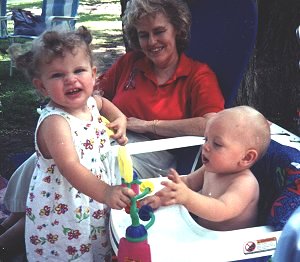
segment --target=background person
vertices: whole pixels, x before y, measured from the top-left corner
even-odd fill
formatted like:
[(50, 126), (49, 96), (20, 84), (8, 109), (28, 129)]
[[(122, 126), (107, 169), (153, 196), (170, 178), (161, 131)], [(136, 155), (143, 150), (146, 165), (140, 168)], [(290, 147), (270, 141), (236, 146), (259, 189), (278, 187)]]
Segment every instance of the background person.
[(277, 247), (271, 261), (278, 262), (287, 261), (291, 262), (295, 262), (300, 261), (300, 249), (299, 245), (300, 239), (300, 207), (298, 207), (293, 213), (289, 219), (288, 220), (282, 231), (281, 235), (278, 241)]
[[(191, 18), (190, 12), (185, 2), (180, 0), (131, 0), (127, 5), (123, 17), (123, 29), (130, 48), (135, 50), (124, 55), (106, 72), (98, 77), (95, 88), (100, 91), (102, 95), (112, 101), (127, 117), (127, 135), (130, 142), (144, 141), (156, 138), (190, 135), (203, 135), (207, 118), (224, 108), (224, 100), (215, 75), (207, 65), (187, 57), (184, 52), (189, 43)], [(159, 176), (171, 167), (176, 167), (176, 160), (174, 155), (167, 151), (133, 155), (134, 168), (142, 178)]]

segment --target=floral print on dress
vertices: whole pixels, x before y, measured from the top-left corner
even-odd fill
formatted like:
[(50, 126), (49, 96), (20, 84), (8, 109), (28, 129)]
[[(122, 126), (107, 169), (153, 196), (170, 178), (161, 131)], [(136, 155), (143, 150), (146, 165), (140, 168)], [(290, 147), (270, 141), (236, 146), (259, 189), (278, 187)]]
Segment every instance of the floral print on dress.
[[(109, 239), (108, 224), (110, 211), (107, 206), (94, 200), (80, 192), (69, 183), (60, 173), (53, 160), (43, 158), (36, 144), (38, 160), (31, 182), (27, 201), (26, 216), (26, 233), (25, 231), (27, 257), (28, 261), (98, 261), (110, 261), (111, 255), (111, 247)], [(94, 98), (88, 99), (88, 106), (91, 111), (92, 117), (92, 121), (83, 121), (59, 109), (52, 106), (46, 106), (41, 115), (38, 124), (37, 131), (39, 126), (46, 117), (55, 114), (64, 117), (70, 125), (73, 140), (80, 162), (98, 178), (110, 185), (114, 185), (116, 181), (114, 174), (111, 173), (113, 169), (113, 159), (110, 146), (110, 142), (106, 132), (106, 128), (103, 122), (99, 120), (100, 116)]]

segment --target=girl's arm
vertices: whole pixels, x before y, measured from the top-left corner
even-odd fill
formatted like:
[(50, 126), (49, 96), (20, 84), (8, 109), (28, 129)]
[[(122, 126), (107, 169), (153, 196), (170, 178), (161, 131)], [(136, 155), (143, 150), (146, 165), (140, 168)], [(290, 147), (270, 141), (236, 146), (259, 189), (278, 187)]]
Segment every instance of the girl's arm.
[(130, 201), (130, 197), (135, 195), (133, 191), (129, 189), (125, 189), (118, 186), (110, 186), (97, 178), (85, 167), (80, 162), (72, 140), (71, 131), (69, 126), (66, 120), (60, 116), (53, 115), (46, 118), (40, 125), (37, 136), (38, 144), (40, 150), (45, 158), (52, 158), (63, 176), (76, 188), (81, 192), (99, 202), (104, 203), (113, 208), (120, 209), (124, 208)]
[(110, 122), (107, 126), (109, 128), (113, 130), (114, 130), (114, 135), (110, 136), (114, 139), (121, 145), (127, 144), (128, 140), (126, 136), (126, 128), (127, 120), (125, 115), (111, 102), (107, 99), (103, 97), (97, 96), (95, 95), (94, 97), (97, 103), (98, 109), (103, 116), (107, 118)]

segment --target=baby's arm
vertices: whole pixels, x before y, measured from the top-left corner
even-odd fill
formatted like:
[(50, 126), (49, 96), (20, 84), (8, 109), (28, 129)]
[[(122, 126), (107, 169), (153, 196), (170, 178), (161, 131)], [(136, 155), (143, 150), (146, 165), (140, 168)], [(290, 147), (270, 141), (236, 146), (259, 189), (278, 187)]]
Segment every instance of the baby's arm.
[(156, 195), (160, 200), (160, 204), (164, 206), (175, 204), (180, 204), (185, 205), (192, 196), (196, 193), (193, 189), (189, 188), (189, 184), (196, 188), (191, 182), (196, 180), (197, 174), (199, 172), (195, 172), (186, 176), (179, 176), (179, 175), (174, 169), (170, 169), (169, 171), (168, 178), (171, 181), (162, 181), (161, 184), (166, 187), (156, 193)]
[(113, 130), (114, 130), (114, 135), (110, 136), (114, 139), (121, 145), (125, 145), (128, 141), (127, 137), (126, 136), (126, 129), (127, 121), (126, 117), (113, 103), (106, 99), (106, 98), (95, 95), (94, 98), (95, 98), (97, 103), (98, 109), (104, 117), (105, 117), (111, 122), (105, 126)]
[(176, 192), (174, 192), (172, 187), (167, 185), (172, 185), (172, 183), (165, 181), (161, 182), (165, 187), (152, 196), (147, 197), (141, 201), (142, 205), (146, 204), (150, 205), (153, 209), (157, 209), (159, 207), (163, 205), (178, 204), (184, 201), (178, 196), (183, 195), (187, 192), (199, 191), (202, 187), (203, 183), (203, 174), (204, 172), (202, 167), (192, 173), (186, 176), (179, 176), (177, 172), (173, 169), (170, 169), (168, 176), (168, 179), (172, 181), (176, 184)]
[(249, 174), (237, 177), (238, 179), (233, 180), (224, 193), (217, 197), (216, 198), (203, 195), (188, 188), (183, 182), (175, 170), (171, 170), (169, 177), (172, 182), (165, 181), (161, 183), (167, 188), (155, 193), (160, 197), (161, 205), (181, 204), (185, 206), (190, 212), (204, 219), (217, 222), (224, 221), (234, 218), (242, 214), (253, 200), (254, 200), (257, 193), (258, 187), (256, 180)]
[(54, 115), (46, 118), (42, 123), (38, 131), (38, 144), (42, 153), (45, 158), (53, 158), (58, 168), (62, 174), (73, 186), (86, 195), (99, 202), (104, 203), (111, 207), (111, 208), (120, 209), (124, 208), (130, 201), (130, 197), (135, 196), (134, 192), (130, 189), (119, 186), (111, 186), (102, 181), (95, 176), (85, 167), (81, 164), (74, 146), (72, 139), (70, 128), (66, 120), (60, 116)]

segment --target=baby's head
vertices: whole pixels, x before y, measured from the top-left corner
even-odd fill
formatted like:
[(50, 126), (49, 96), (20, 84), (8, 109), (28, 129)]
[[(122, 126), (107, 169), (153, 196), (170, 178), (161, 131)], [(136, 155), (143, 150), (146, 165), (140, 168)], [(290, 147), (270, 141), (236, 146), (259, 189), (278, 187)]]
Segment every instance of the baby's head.
[(22, 45), (14, 45), (10, 48), (10, 52), (12, 55), (16, 63), (16, 67), (22, 71), (23, 71), (30, 81), (34, 78), (40, 76), (41, 72), (40, 70), (44, 64), (49, 64), (54, 60), (52, 59), (61, 58), (65, 56), (66, 52), (74, 53), (78, 48), (84, 48), (88, 59), (89, 59), (92, 67), (92, 53), (90, 48), (90, 44), (92, 40), (92, 37), (90, 33), (85, 27), (81, 26), (75, 31), (66, 31), (61, 29), (45, 31), (45, 32), (32, 42), (31, 48), (27, 48), (26, 52), (20, 55), (17, 51), (16, 53), (15, 50), (22, 49)]
[(249, 106), (239, 106), (231, 108), (219, 112), (208, 121), (208, 125), (214, 125), (218, 124), (218, 128), (217, 132), (222, 133), (226, 133), (230, 139), (235, 142), (239, 142), (241, 146), (243, 146), (247, 149), (253, 149), (257, 152), (257, 156), (254, 162), (262, 157), (265, 153), (269, 145), (271, 139), (270, 134), (270, 126), (268, 122), (264, 116), (259, 112), (255, 109)]

